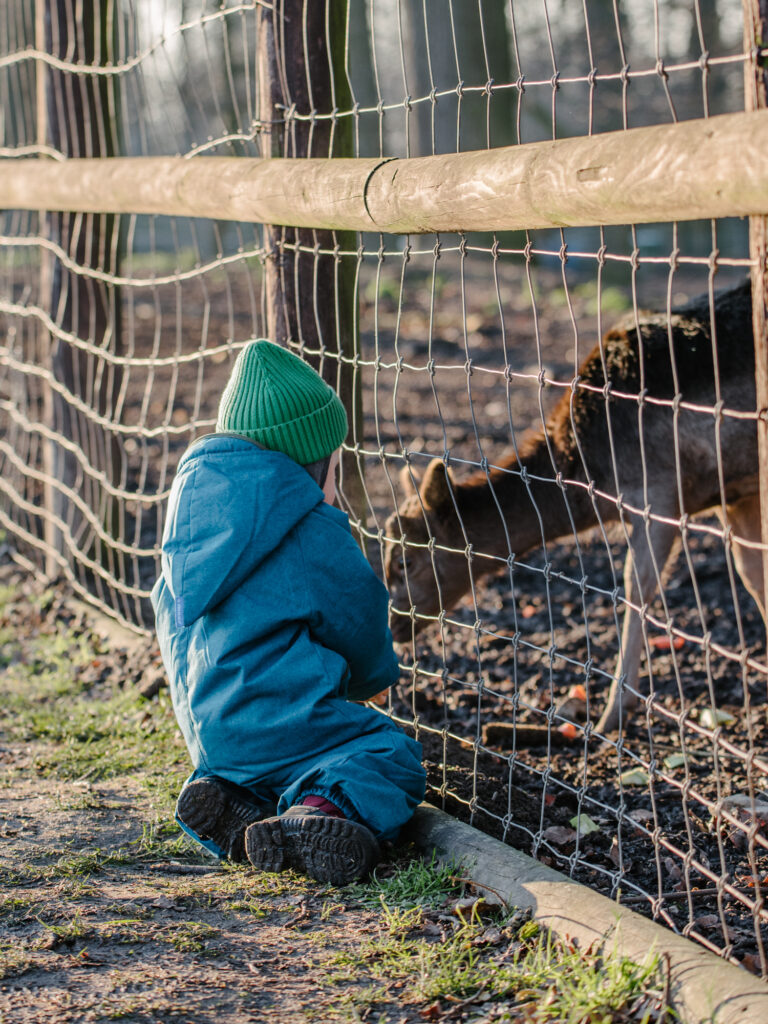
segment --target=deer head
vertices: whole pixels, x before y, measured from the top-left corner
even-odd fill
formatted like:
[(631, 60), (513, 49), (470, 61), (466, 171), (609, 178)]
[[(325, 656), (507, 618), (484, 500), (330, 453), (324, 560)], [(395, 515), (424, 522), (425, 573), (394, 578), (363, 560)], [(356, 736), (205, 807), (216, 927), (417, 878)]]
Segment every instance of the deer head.
[(457, 511), (456, 496), (460, 489), (451, 473), (440, 459), (434, 459), (429, 465), (417, 491), (407, 466), (401, 471), (400, 479), (407, 496), (395, 513), (389, 517), (385, 526), (386, 544), (384, 564), (386, 582), (392, 599), (390, 625), (394, 640), (404, 643), (429, 622), (420, 616), (437, 616), (442, 608), (451, 608), (471, 587), (465, 553), (466, 541)]

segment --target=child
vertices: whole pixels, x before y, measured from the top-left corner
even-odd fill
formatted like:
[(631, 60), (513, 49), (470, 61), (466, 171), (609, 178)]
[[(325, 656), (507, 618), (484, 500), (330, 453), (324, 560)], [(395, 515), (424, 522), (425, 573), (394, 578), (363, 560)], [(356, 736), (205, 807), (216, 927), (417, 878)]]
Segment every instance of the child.
[(263, 340), (250, 343), (239, 355), (220, 403), (216, 432), (195, 442), (181, 459), (171, 492), (162, 546), (162, 575), (152, 591), (159, 640), (176, 714), (195, 768), (180, 794), (175, 817), (183, 829), (210, 851), (272, 872), (294, 867), (321, 881), (343, 884), (366, 874), (379, 858), (378, 840), (394, 838), (424, 795), (425, 778), (420, 747), (383, 714), (356, 702), (367, 700), (397, 682), (398, 667), (387, 622), (387, 593), (353, 539), (346, 515), (334, 507), (337, 452), (347, 433), (346, 413), (336, 394), (313, 369), (287, 350)]

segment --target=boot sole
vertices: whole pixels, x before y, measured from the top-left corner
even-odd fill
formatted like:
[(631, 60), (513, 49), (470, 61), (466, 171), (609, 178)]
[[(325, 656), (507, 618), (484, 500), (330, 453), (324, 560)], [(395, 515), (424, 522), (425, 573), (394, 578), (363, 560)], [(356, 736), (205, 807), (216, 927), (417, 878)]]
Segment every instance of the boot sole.
[(291, 868), (308, 875), (318, 881), (339, 886), (347, 884), (366, 875), (380, 858), (380, 852), (376, 840), (366, 827), (354, 821), (326, 816), (300, 816), (270, 817), (251, 825), (245, 834), (245, 852), (250, 863), (261, 871), (278, 872)]
[(202, 839), (211, 840), (233, 861), (242, 862), (246, 860), (244, 840), (246, 828), (263, 817), (263, 810), (254, 804), (249, 804), (247, 800), (214, 779), (203, 778), (190, 783), (179, 796), (176, 811), (178, 818)]

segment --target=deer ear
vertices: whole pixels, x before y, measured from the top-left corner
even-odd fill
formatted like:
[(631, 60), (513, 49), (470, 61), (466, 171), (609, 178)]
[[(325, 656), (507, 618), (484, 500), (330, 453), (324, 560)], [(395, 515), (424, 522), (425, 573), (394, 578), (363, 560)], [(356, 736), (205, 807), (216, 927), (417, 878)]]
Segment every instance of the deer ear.
[(433, 459), (427, 469), (419, 490), (420, 495), (425, 507), (435, 511), (451, 501), (451, 491), (455, 484), (455, 480), (450, 470), (438, 459)]
[[(402, 467), (398, 475), (399, 483), (402, 490), (406, 498), (415, 496), (417, 492), (418, 482), (418, 478), (414, 472), (407, 465)], [(414, 479), (416, 482), (414, 485)]]

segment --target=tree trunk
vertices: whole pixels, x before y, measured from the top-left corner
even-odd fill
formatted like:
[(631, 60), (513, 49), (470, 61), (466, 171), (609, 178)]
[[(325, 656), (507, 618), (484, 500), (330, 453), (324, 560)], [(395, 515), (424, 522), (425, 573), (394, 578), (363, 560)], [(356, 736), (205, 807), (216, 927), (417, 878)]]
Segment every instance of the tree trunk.
[[(768, 217), (753, 215), (750, 219), (750, 254), (752, 262), (752, 291), (756, 373), (756, 406), (758, 413), (758, 453), (760, 472), (761, 535), (763, 546), (768, 545), (768, 317), (768, 275), (766, 271), (766, 255), (768, 251)], [(745, 64), (745, 110), (765, 109), (768, 104), (768, 78), (764, 64), (766, 58), (757, 56), (757, 47), (763, 45), (768, 36), (768, 0), (743, 0), (744, 18), (744, 50), (753, 55), (752, 60)], [(768, 595), (768, 558), (763, 555), (764, 591)]]
[[(347, 2), (322, 3), (305, 0), (278, 0), (269, 8), (261, 8), (258, 58), (263, 157), (345, 157), (354, 155), (352, 118), (310, 117), (351, 109), (351, 97), (344, 67)], [(354, 363), (357, 348), (356, 327), (356, 267), (352, 257), (336, 256), (333, 252), (357, 250), (354, 233), (269, 226), (265, 228), (266, 267), (264, 287), (265, 317), (269, 339), (301, 353), (339, 393), (350, 421), (349, 446), (363, 441), (361, 384)], [(342, 454), (341, 494), (359, 528), (365, 526), (366, 508), (362, 458), (350, 450)]]

